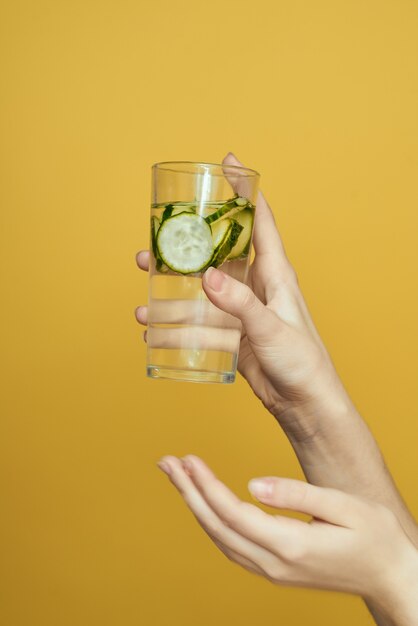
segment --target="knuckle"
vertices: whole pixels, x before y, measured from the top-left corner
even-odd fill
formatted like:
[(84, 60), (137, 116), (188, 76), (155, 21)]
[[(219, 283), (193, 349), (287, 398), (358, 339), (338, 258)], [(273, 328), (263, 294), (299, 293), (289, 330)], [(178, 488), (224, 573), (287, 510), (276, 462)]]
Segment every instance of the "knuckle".
[(308, 489), (306, 483), (299, 481), (293, 481), (288, 484), (287, 491), (287, 497), (290, 503), (293, 503), (299, 506), (303, 506), (308, 496)]
[(236, 512), (232, 510), (228, 509), (222, 513), (222, 519), (225, 525), (231, 528), (235, 528), (239, 519)]
[(239, 503), (239, 510), (241, 515), (247, 515), (251, 514), (255, 511), (253, 510), (259, 511), (258, 507), (250, 503), (250, 502), (243, 501)]
[(224, 511), (222, 515), (222, 519), (227, 526), (238, 531), (243, 525), (241, 520), (245, 519), (245, 516), (252, 512), (255, 508), (250, 503), (244, 502), (238, 502), (235, 506), (228, 509)]
[(300, 541), (292, 540), (294, 541), (288, 541), (284, 543), (280, 550), (280, 554), (283, 559), (289, 563), (295, 564), (301, 562), (305, 560), (307, 555), (307, 551), (305, 545)]
[(277, 286), (282, 287), (294, 287), (299, 285), (298, 275), (296, 271), (289, 261), (285, 261), (280, 267), (275, 277), (275, 281)]
[(240, 502), (232, 506), (225, 507), (225, 508), (220, 515), (223, 523), (227, 526), (233, 528), (239, 528), (241, 518), (244, 513), (243, 503)]
[(198, 480), (198, 487), (202, 494), (204, 498), (210, 501), (215, 500), (218, 492), (217, 485), (218, 481), (211, 478), (206, 479), (208, 480)]
[(241, 304), (242, 308), (248, 311), (248, 310), (252, 310), (255, 306), (257, 302), (257, 299), (253, 291), (248, 287), (243, 285), (242, 290), (242, 297)]
[(282, 565), (278, 562), (273, 562), (265, 564), (261, 566), (264, 576), (273, 583), (277, 584), (285, 582), (284, 569)]
[(222, 535), (222, 524), (220, 521), (211, 519), (205, 522), (204, 527), (207, 533), (219, 541), (221, 539)]

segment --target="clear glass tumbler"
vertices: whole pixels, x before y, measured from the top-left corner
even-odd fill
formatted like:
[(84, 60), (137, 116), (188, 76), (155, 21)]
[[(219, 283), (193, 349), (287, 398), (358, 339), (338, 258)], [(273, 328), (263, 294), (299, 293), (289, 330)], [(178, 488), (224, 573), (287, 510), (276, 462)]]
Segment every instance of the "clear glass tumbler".
[(211, 303), (202, 288), (202, 275), (209, 266), (218, 267), (241, 282), (247, 281), (259, 178), (258, 172), (244, 167), (209, 163), (178, 161), (156, 163), (152, 167), (151, 227), (147, 348), (147, 373), (148, 377), (198, 382), (232, 383), (235, 379), (241, 332), (241, 325), (238, 319), (222, 311)]

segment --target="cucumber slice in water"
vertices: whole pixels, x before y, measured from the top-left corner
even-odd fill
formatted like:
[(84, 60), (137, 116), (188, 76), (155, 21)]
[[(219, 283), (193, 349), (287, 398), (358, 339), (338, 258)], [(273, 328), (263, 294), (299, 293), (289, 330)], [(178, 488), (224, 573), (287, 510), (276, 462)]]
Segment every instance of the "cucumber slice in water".
[(172, 204), (167, 204), (163, 213), (162, 218), (163, 221), (169, 218), (179, 214), (183, 212), (196, 212), (196, 205), (191, 203), (174, 203)]
[(158, 255), (158, 251), (156, 243), (157, 235), (160, 225), (160, 223), (158, 217), (152, 215), (151, 220), (151, 240), (152, 250), (155, 258), (157, 259)]
[(162, 222), (157, 235), (156, 245), (159, 255), (164, 263), (171, 269), (179, 273), (186, 274), (200, 272), (206, 267), (212, 258), (214, 250), (211, 229), (204, 218), (188, 211), (184, 211), (176, 215), (168, 218)]
[(236, 221), (231, 219), (224, 219), (213, 226), (212, 231), (212, 235), (214, 239), (215, 250), (209, 265), (216, 267), (218, 267), (225, 261), (237, 242), (244, 227)]
[(206, 221), (210, 224), (213, 224), (224, 218), (231, 218), (235, 214), (242, 210), (247, 206), (248, 202), (245, 198), (235, 197), (225, 203), (218, 209), (206, 217)]
[(152, 249), (156, 263), (156, 270), (163, 273), (167, 272), (169, 269), (163, 262), (159, 254), (157, 245), (156, 241), (158, 232), (160, 226), (160, 222), (157, 216), (151, 216), (151, 243)]
[(253, 225), (254, 215), (253, 211), (250, 209), (245, 209), (234, 215), (234, 220), (242, 226), (242, 231), (237, 241), (228, 256), (228, 260), (232, 260), (242, 256), (246, 256), (248, 254), (250, 245)]
[(231, 227), (231, 220), (225, 219), (220, 221), (215, 224), (213, 224), (211, 228), (212, 234), (213, 245), (215, 249), (215, 253), (218, 247), (225, 239), (227, 237)]

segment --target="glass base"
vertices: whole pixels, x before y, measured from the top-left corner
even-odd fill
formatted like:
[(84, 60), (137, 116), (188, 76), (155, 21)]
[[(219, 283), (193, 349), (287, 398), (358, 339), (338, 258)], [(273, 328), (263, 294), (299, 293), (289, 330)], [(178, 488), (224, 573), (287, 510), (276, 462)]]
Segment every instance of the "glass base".
[(178, 381), (205, 383), (215, 383), (230, 384), (234, 382), (236, 377), (235, 372), (225, 372), (205, 371), (181, 369), (176, 369), (158, 366), (148, 365), (147, 368), (147, 377), (155, 379), (168, 379)]

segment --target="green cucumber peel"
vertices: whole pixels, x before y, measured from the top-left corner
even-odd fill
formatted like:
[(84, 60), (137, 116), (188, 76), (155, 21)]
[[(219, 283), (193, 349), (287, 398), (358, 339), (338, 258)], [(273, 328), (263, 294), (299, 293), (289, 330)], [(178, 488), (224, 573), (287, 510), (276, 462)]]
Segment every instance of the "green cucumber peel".
[(211, 260), (207, 266), (219, 267), (227, 258), (233, 248), (236, 244), (241, 232), (242, 232), (243, 228), (239, 223), (231, 219), (230, 221), (231, 223), (225, 235), (220, 243), (215, 250)]
[(235, 246), (231, 251), (227, 261), (247, 257), (251, 247), (251, 242), (254, 218), (254, 213), (252, 209), (247, 208), (236, 214), (235, 219), (243, 228), (243, 230), (238, 241)]
[(240, 197), (236, 195), (232, 199), (228, 200), (218, 209), (205, 218), (210, 225), (215, 223), (222, 219), (229, 218), (240, 211), (245, 209), (249, 204), (248, 200)]
[(157, 236), (160, 224), (158, 217), (152, 215), (151, 220), (151, 241), (152, 249), (156, 264), (157, 271), (164, 271), (163, 267), (166, 267), (162, 260), (158, 250), (157, 243)]
[(163, 221), (171, 217), (171, 216), (174, 206), (173, 204), (167, 204), (165, 209), (162, 215), (162, 221)]
[(195, 204), (190, 203), (171, 203), (167, 204), (162, 216), (162, 222), (169, 218), (184, 212), (196, 213), (196, 208)]

